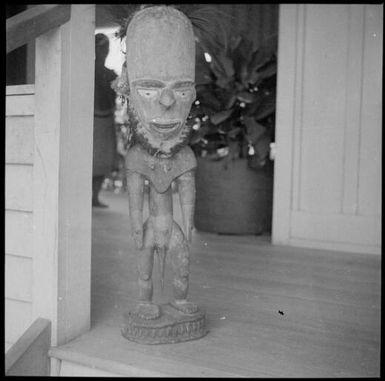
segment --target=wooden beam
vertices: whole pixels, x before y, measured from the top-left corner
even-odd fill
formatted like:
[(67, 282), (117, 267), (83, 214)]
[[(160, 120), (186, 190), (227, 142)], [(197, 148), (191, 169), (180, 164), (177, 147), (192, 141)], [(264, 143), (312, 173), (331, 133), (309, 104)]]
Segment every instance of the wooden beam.
[(71, 5), (67, 4), (51, 5), (53, 4), (38, 5), (7, 19), (6, 22), (6, 54), (17, 48), (32, 41), (39, 36), (54, 28), (58, 27), (68, 21), (71, 16)]

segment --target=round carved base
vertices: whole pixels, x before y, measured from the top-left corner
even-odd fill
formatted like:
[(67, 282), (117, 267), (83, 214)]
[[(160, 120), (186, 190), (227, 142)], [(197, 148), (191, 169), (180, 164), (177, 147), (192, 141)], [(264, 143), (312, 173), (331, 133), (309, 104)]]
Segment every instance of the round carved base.
[(162, 344), (175, 343), (199, 339), (207, 334), (205, 322), (205, 316), (204, 312), (199, 310), (193, 314), (184, 314), (168, 304), (159, 305), (161, 313), (159, 318), (152, 320), (148, 320), (140, 318), (134, 312), (129, 312), (124, 315), (124, 324), (121, 332), (124, 337), (131, 341), (143, 344)]

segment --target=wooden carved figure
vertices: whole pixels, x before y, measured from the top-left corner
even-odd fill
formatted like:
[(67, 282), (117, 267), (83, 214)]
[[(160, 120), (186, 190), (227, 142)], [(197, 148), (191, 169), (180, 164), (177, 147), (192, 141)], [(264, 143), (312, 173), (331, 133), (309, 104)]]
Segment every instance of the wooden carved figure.
[[(204, 314), (196, 305), (187, 300), (189, 284), (189, 246), (191, 240), (195, 199), (195, 176), (196, 160), (191, 148), (187, 145), (190, 129), (186, 122), (192, 103), (195, 99), (195, 40), (191, 22), (183, 13), (170, 6), (154, 6), (138, 11), (128, 25), (126, 35), (126, 60), (120, 80), (120, 89), (126, 89), (130, 109), (137, 121), (134, 131), (135, 145), (129, 149), (126, 159), (130, 220), (138, 257), (138, 274), (139, 301), (135, 310), (126, 315), (123, 335), (130, 340), (151, 344), (185, 341), (201, 337), (206, 334)], [(169, 304), (160, 306), (153, 302), (153, 285), (152, 274), (155, 254), (159, 259), (162, 281), (166, 255), (171, 263), (173, 272), (173, 299)], [(173, 181), (178, 186), (183, 222), (183, 230), (173, 219), (172, 185)], [(149, 218), (143, 222), (143, 208), (145, 179), (149, 181)]]

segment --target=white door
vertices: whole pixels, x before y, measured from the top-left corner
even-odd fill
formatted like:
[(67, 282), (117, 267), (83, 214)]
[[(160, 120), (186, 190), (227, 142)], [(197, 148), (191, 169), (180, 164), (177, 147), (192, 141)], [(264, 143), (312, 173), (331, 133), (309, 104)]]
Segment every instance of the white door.
[(279, 35), (277, 116), (276, 137), (277, 151), (275, 166), (273, 224), (273, 243), (327, 249), (372, 253), (381, 253), (381, 202), (382, 72), (383, 5), (337, 4), (280, 5)]

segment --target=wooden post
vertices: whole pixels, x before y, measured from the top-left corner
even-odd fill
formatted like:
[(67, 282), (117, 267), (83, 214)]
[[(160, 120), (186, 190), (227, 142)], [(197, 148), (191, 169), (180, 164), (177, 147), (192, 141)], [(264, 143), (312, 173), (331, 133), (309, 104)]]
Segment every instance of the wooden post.
[[(273, 244), (285, 245), (289, 243), (290, 237), (290, 219), (291, 199), (292, 195), (290, 191), (292, 186), (292, 153), (293, 137), (292, 126), (287, 127), (288, 121), (292, 121), (297, 110), (295, 107), (294, 90), (296, 85), (295, 76), (299, 71), (296, 71), (297, 61), (302, 62), (296, 57), (300, 42), (296, 41), (297, 29), (302, 31), (303, 5), (286, 5), (284, 4), (279, 6), (279, 27), (278, 58), (286, 57), (278, 61), (278, 78), (276, 124), (276, 138), (277, 152), (274, 164), (274, 183), (273, 206), (272, 240)], [(285, 186), (286, 192), (279, 191), (279, 186)]]
[(69, 22), (43, 35), (36, 40), (36, 98), (34, 172), (32, 188), (34, 203), (33, 316), (46, 318), (52, 321), (52, 346), (64, 344), (90, 328), (90, 275), (91, 253), (91, 198), (93, 118), (94, 70), (94, 5), (88, 4), (71, 5), (71, 18)]

